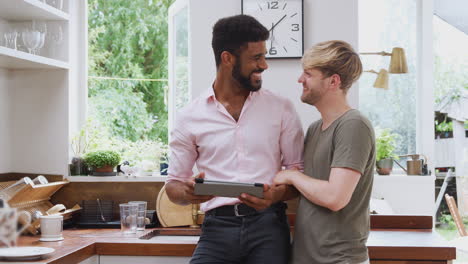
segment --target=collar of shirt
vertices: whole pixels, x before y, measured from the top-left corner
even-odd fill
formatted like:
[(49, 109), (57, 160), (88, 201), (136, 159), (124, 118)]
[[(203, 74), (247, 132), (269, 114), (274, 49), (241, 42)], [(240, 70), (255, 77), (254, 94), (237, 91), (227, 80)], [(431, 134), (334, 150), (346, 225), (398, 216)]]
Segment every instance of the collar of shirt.
[[(214, 87), (212, 86), (203, 93), (203, 98), (204, 98), (208, 101), (206, 102), (210, 102), (212, 101), (216, 103), (216, 104), (220, 104), (220, 102), (218, 101), (214, 92)], [(251, 91), (248, 96), (246, 101), (251, 100), (255, 97), (257, 93), (261, 92), (260, 90), (256, 92), (253, 92)]]

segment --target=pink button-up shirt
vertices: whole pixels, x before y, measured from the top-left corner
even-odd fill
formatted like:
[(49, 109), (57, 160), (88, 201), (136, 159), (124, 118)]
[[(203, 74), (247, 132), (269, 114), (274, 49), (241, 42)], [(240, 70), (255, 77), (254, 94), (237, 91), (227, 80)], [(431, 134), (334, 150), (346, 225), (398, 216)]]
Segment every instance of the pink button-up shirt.
[[(231, 116), (220, 102), (216, 100), (214, 92), (211, 87), (207, 92), (203, 94), (180, 111), (171, 134), (170, 149), (170, 160), (167, 182), (174, 181), (185, 181), (193, 175), (192, 170), (194, 163), (200, 172), (205, 172), (205, 179), (227, 181), (251, 183), (264, 183), (271, 184), (274, 177), (283, 167), (303, 169), (303, 131), (301, 123), (292, 103), (288, 100), (263, 89), (256, 92), (251, 92), (244, 105), (238, 122)], [(216, 197), (201, 205), (201, 210), (207, 211), (220, 206), (240, 203), (239, 199), (235, 198)]]

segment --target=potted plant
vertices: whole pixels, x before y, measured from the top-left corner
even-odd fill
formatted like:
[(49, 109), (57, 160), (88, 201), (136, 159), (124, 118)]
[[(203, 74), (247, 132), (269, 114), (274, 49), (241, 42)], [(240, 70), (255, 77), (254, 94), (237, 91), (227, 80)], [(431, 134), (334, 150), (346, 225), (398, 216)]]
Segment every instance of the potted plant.
[(395, 146), (395, 142), (397, 135), (393, 133), (388, 129), (381, 129), (377, 130), (376, 145), (376, 170), (379, 175), (388, 175), (391, 173), (393, 166), (393, 159), (397, 159), (397, 155), (394, 154)]
[(86, 131), (83, 127), (78, 133), (78, 134), (71, 139), (71, 149), (73, 153), (73, 156), (71, 160), (70, 167), (70, 175), (88, 175), (88, 170), (83, 157), (87, 150), (89, 141), (87, 139)]
[(436, 139), (439, 138), (449, 138), (453, 137), (453, 122), (451, 121), (447, 121), (445, 118), (441, 123), (439, 120), (435, 120), (435, 129)]
[(87, 165), (93, 168), (93, 173), (95, 172), (99, 173), (103, 173), (107, 175), (106, 173), (113, 173), (114, 169), (120, 162), (121, 158), (119, 153), (115, 151), (93, 151), (95, 152), (90, 152), (85, 155), (84, 160)]

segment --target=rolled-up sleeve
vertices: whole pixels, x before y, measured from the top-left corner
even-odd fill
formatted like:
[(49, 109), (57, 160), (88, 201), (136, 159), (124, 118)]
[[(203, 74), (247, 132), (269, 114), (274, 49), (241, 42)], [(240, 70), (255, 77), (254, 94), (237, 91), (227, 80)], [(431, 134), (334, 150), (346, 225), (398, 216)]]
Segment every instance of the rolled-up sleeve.
[(198, 156), (196, 146), (193, 135), (191, 135), (188, 129), (184, 127), (184, 123), (182, 120), (178, 120), (175, 124), (174, 128), (171, 132), (171, 139), (169, 145), (170, 153), (169, 157), (169, 161), (168, 176), (166, 180), (166, 183), (173, 181), (184, 181), (188, 179), (192, 176), (192, 169)]
[(282, 117), (282, 124), (280, 140), (280, 145), (282, 156), (282, 165), (287, 169), (291, 169), (296, 168), (303, 171), (303, 154), (304, 138), (304, 134), (301, 122), (297, 113), (292, 103), (288, 100), (286, 100)]

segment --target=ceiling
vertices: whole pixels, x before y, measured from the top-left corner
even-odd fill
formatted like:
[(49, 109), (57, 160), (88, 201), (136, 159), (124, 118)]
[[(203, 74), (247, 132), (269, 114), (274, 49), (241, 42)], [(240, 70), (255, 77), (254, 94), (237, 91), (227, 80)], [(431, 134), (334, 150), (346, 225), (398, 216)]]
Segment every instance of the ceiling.
[(468, 34), (468, 0), (435, 0), (434, 5), (434, 13), (439, 17), (448, 23), (460, 30), (466, 34)]

